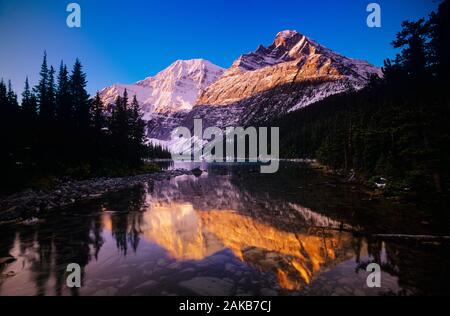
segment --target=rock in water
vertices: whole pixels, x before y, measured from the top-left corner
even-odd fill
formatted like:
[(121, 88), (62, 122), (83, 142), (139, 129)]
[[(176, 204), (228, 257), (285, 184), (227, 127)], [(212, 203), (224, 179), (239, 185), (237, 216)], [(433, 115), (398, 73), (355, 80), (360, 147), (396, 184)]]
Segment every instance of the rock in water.
[(192, 172), (194, 176), (199, 177), (202, 175), (203, 171), (199, 168), (194, 168), (196, 169), (192, 169), (191, 172)]
[(205, 296), (228, 296), (232, 294), (233, 289), (233, 285), (230, 283), (221, 279), (212, 277), (197, 277), (192, 279), (185, 281), (179, 283), (180, 286), (189, 290), (193, 292), (198, 295)]

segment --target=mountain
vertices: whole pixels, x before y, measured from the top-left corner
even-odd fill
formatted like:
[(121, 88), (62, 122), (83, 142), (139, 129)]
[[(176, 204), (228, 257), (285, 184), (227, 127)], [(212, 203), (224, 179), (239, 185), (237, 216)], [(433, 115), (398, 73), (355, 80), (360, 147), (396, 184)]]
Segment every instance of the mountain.
[(141, 105), (144, 113), (144, 118), (151, 119), (152, 114), (164, 114), (182, 112), (191, 110), (202, 91), (222, 75), (223, 69), (206, 60), (200, 59), (194, 59), (190, 60), (179, 60), (170, 65), (170, 66), (153, 77), (149, 77), (133, 84), (115, 84), (100, 91), (100, 96), (105, 104), (113, 104), (118, 96), (123, 94), (126, 88), (131, 99), (135, 94), (137, 99)]
[(193, 129), (193, 118), (203, 118), (203, 127), (216, 126), (222, 128), (229, 126), (248, 126), (276, 118), (319, 101), (329, 96), (351, 90), (358, 90), (367, 85), (372, 76), (382, 76), (381, 70), (365, 61), (348, 58), (330, 50), (296, 31), (288, 30), (277, 33), (272, 44), (266, 47), (261, 45), (254, 51), (240, 56), (229, 69), (225, 70), (204, 60), (178, 61), (154, 77), (150, 77), (133, 85), (115, 85), (100, 91), (105, 103), (110, 103), (127, 88), (131, 97), (134, 93), (142, 105), (148, 125), (148, 138), (156, 140), (168, 140), (173, 129), (178, 126), (184, 126)]
[[(197, 104), (217, 105), (228, 105), (267, 91), (277, 86), (294, 83), (311, 81), (324, 83), (329, 82), (337, 83), (345, 81), (351, 86), (356, 89), (362, 88), (369, 81), (371, 74), (382, 75), (379, 69), (364, 61), (351, 59), (338, 54), (318, 44), (312, 40), (296, 31), (288, 30), (278, 33), (273, 43), (269, 47), (259, 46), (256, 51), (243, 55), (224, 73), (222, 77), (210, 86), (202, 94)], [(334, 89), (328, 89), (320, 94), (316, 93), (313, 98), (309, 99), (302, 98), (294, 109), (301, 107), (335, 92), (340, 92), (344, 88), (334, 84)]]

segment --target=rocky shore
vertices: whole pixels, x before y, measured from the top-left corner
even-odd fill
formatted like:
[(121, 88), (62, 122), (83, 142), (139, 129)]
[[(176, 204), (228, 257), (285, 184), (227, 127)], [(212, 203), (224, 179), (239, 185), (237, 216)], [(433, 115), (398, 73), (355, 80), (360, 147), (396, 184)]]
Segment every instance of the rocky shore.
[(104, 194), (130, 188), (152, 181), (157, 181), (167, 179), (185, 174), (192, 174), (192, 171), (182, 170), (171, 170), (154, 173), (118, 178), (99, 178), (81, 181), (67, 181), (59, 183), (54, 190), (28, 190), (20, 192), (4, 198), (0, 200), (0, 224), (25, 220), (34, 217), (45, 216), (46, 213), (52, 210), (66, 207), (81, 201), (96, 199), (102, 197)]

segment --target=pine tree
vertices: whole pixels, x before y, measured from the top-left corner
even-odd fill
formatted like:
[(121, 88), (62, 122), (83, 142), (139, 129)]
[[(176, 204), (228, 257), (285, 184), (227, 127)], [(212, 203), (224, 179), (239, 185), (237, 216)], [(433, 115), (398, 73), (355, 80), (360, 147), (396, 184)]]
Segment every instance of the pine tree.
[(49, 108), (48, 99), (48, 95), (47, 91), (48, 89), (49, 71), (47, 63), (47, 55), (45, 51), (42, 63), (40, 73), (40, 79), (37, 85), (34, 89), (38, 103), (39, 107), (39, 115), (41, 119), (45, 121), (49, 119), (51, 110)]
[(125, 89), (123, 94), (122, 101), (123, 104), (122, 105), (124, 110), (127, 111), (128, 109), (128, 93), (127, 89)]
[(55, 72), (53, 66), (51, 66), (49, 72), (47, 86), (47, 93), (48, 119), (52, 121), (53, 120), (55, 119), (56, 109), (56, 98), (55, 100), (56, 94), (55, 82), (54, 78)]
[(15, 164), (18, 160), (17, 151), (20, 146), (19, 141), (20, 137), (19, 133), (19, 117), (20, 111), (17, 100), (17, 96), (12, 89), (11, 81), (9, 79), (7, 87), (2, 80), (0, 83), (0, 155), (0, 165), (2, 177), (8, 178), (11, 171), (15, 168)]
[(426, 80), (429, 63), (427, 63), (427, 47), (429, 40), (428, 36), (429, 34), (428, 22), (427, 24), (423, 18), (415, 22), (407, 21), (402, 22), (402, 30), (398, 33), (396, 39), (392, 42), (393, 48), (402, 48), (401, 54), (397, 55), (396, 62), (397, 64), (402, 65), (405, 72), (410, 78), (416, 81), (421, 81)]
[[(23, 107), (24, 109), (23, 104), (29, 105), (28, 104), (30, 101), (31, 97), (31, 93), (29, 83), (28, 77), (27, 75), (25, 82), (24, 89), (22, 93), (22, 109)], [(26, 109), (26, 106), (25, 107)]]
[(8, 81), (7, 102), (8, 106), (12, 112), (17, 113), (19, 109), (18, 101), (17, 100), (17, 96), (15, 92), (13, 91), (11, 82), (12, 81), (8, 80)]
[(56, 110), (58, 120), (64, 127), (73, 122), (74, 115), (73, 104), (71, 99), (70, 90), (70, 83), (69, 76), (66, 65), (65, 66), (62, 61), (60, 65), (57, 81), (56, 98)]
[(439, 6), (438, 10), (430, 15), (430, 31), (432, 39), (430, 43), (431, 49), (432, 62), (434, 67), (434, 71), (439, 80), (437, 81), (444, 86), (449, 84), (450, 78), (450, 26), (450, 1), (447, 0), (442, 2)]
[(145, 135), (145, 123), (142, 117), (140, 106), (137, 100), (136, 95), (134, 95), (129, 111), (129, 119), (130, 133), (129, 137), (131, 145), (131, 159), (134, 164), (139, 164), (143, 155), (144, 151), (144, 147), (143, 143)]
[(107, 126), (106, 118), (104, 114), (104, 106), (98, 91), (92, 103), (91, 112), (91, 129), (92, 137), (91, 141), (92, 145), (91, 156), (91, 160), (96, 170), (101, 166), (101, 162), (109, 158), (107, 158), (109, 148), (109, 144), (106, 132)]
[(0, 149), (0, 171), (2, 175), (0, 179), (0, 184), (3, 184), (1, 180), (6, 179), (6, 172), (8, 171), (10, 159), (9, 150), (10, 149), (8, 137), (6, 136), (11, 132), (7, 130), (8, 126), (7, 125), (8, 120), (9, 120), (7, 108), (8, 107), (7, 100), (7, 88), (2, 78), (0, 84), (0, 144), (1, 142)]
[(92, 103), (91, 124), (95, 134), (97, 135), (101, 134), (106, 126), (106, 120), (104, 114), (104, 105), (100, 97), (100, 93), (99, 95), (98, 91)]
[(128, 139), (129, 131), (129, 126), (127, 106), (127, 101), (128, 95), (127, 90), (125, 90), (123, 96), (124, 97), (118, 96), (116, 100), (111, 118), (110, 128), (110, 132), (113, 144), (113, 149), (116, 156), (119, 160), (123, 160), (127, 158), (128, 149), (129, 143)]
[(0, 129), (2, 133), (1, 138), (5, 130), (5, 124), (8, 120), (8, 105), (7, 88), (3, 80), (4, 79), (1, 79), (0, 84)]
[(111, 121), (111, 133), (113, 137), (122, 138), (126, 138), (128, 134), (128, 124), (127, 101), (126, 102), (127, 95), (127, 91), (125, 90), (123, 97), (119, 96), (117, 97), (113, 111)]
[(29, 119), (35, 118), (37, 114), (37, 108), (36, 99), (34, 95), (31, 91), (30, 89), (28, 77), (26, 77), (25, 86), (24, 85), (24, 90), (22, 93), (22, 110), (26, 118)]
[(3, 80), (4, 79), (1, 79), (0, 84), (0, 104), (2, 107), (3, 110), (4, 108), (5, 106), (6, 108), (7, 100), (7, 88)]
[(75, 111), (76, 121), (78, 125), (82, 130), (86, 130), (89, 126), (90, 120), (90, 104), (89, 95), (86, 90), (86, 85), (87, 85), (85, 72), (83, 72), (81, 62), (77, 58), (72, 71), (70, 79), (70, 93), (72, 101), (73, 106)]

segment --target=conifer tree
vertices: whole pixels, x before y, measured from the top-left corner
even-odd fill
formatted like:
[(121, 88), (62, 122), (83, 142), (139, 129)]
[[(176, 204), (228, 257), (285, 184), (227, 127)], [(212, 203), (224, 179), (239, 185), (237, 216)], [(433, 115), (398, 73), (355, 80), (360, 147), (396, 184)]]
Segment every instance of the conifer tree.
[(89, 126), (90, 120), (90, 104), (89, 95), (86, 90), (87, 81), (86, 80), (86, 76), (82, 69), (81, 62), (77, 58), (72, 71), (70, 79), (70, 93), (73, 106), (75, 111), (76, 121), (78, 125), (82, 130), (86, 130)]
[(132, 154), (131, 158), (134, 164), (139, 164), (144, 151), (144, 147), (143, 143), (145, 135), (145, 122), (143, 121), (140, 106), (137, 100), (136, 95), (134, 95), (129, 111), (129, 121), (130, 131), (129, 139), (131, 144)]
[(116, 100), (111, 119), (110, 128), (110, 132), (112, 139), (113, 149), (118, 159), (125, 160), (127, 157), (128, 148), (129, 144), (128, 140), (129, 130), (129, 126), (127, 106), (128, 102), (127, 103), (128, 95), (126, 88), (122, 97), (118, 96)]
[(55, 73), (53, 66), (51, 66), (49, 71), (48, 80), (47, 93), (48, 113), (48, 118), (50, 121), (54, 120), (56, 112), (56, 98), (55, 100), (56, 94), (55, 81), (54, 77)]
[(95, 97), (92, 103), (92, 109), (91, 118), (92, 124), (91, 124), (95, 134), (98, 135), (102, 134), (104, 129), (106, 126), (106, 120), (104, 114), (104, 105), (102, 101), (99, 93), (97, 92)]
[(36, 117), (37, 113), (37, 108), (36, 99), (33, 93), (32, 93), (30, 89), (28, 77), (26, 77), (25, 83), (24, 90), (22, 93), (22, 103), (21, 107), (24, 115), (26, 119), (33, 119)]
[[(2, 132), (2, 134), (5, 132), (5, 124), (9, 118), (8, 103), (7, 88), (3, 80), (4, 79), (1, 79), (0, 84), (0, 128)], [(0, 135), (1, 138), (3, 135)]]
[(104, 161), (109, 153), (110, 148), (106, 132), (107, 128), (107, 122), (104, 113), (104, 106), (98, 91), (92, 103), (91, 112), (91, 142), (92, 146), (91, 155), (91, 160), (93, 164), (95, 169), (101, 168), (101, 161)]
[(58, 121), (64, 126), (66, 126), (73, 121), (74, 115), (73, 104), (71, 100), (70, 89), (71, 89), (70, 84), (69, 76), (66, 65), (61, 62), (58, 74), (57, 82), (56, 97), (56, 110)]
[(124, 110), (127, 111), (128, 109), (128, 93), (127, 89), (125, 89), (123, 94), (122, 101), (123, 105), (122, 105)]
[(40, 77), (39, 81), (37, 85), (34, 89), (38, 103), (39, 107), (39, 115), (42, 120), (48, 120), (50, 111), (48, 101), (48, 89), (49, 71), (47, 63), (47, 55), (45, 51), (42, 63), (40, 73)]
[(0, 171), (2, 175), (0, 179), (5, 177), (5, 172), (9, 168), (8, 164), (10, 156), (9, 155), (9, 145), (7, 135), (7, 128), (6, 124), (9, 118), (7, 108), (7, 88), (2, 78), (0, 84), (0, 140), (1, 144), (0, 149)]
[(439, 80), (438, 82), (444, 86), (450, 82), (450, 31), (450, 1), (444, 1), (439, 4), (438, 10), (430, 15), (430, 31), (432, 39), (430, 43), (432, 60), (434, 71)]
[(7, 100), (7, 89), (5, 84), (3, 80), (4, 79), (1, 79), (0, 84), (0, 105), (2, 105), (2, 108), (3, 110), (5, 106), (6, 108)]
[(18, 110), (18, 107), (17, 94), (13, 91), (11, 82), (9, 79), (8, 83), (8, 87), (7, 98), (10, 108), (14, 110)]
[(402, 49), (401, 54), (397, 55), (396, 63), (402, 66), (408, 77), (416, 81), (422, 81), (426, 79), (429, 64), (427, 62), (427, 54), (428, 36), (429, 32), (428, 23), (427, 24), (423, 18), (415, 22), (407, 21), (402, 22), (402, 30), (397, 33), (397, 37), (392, 43), (393, 47)]

